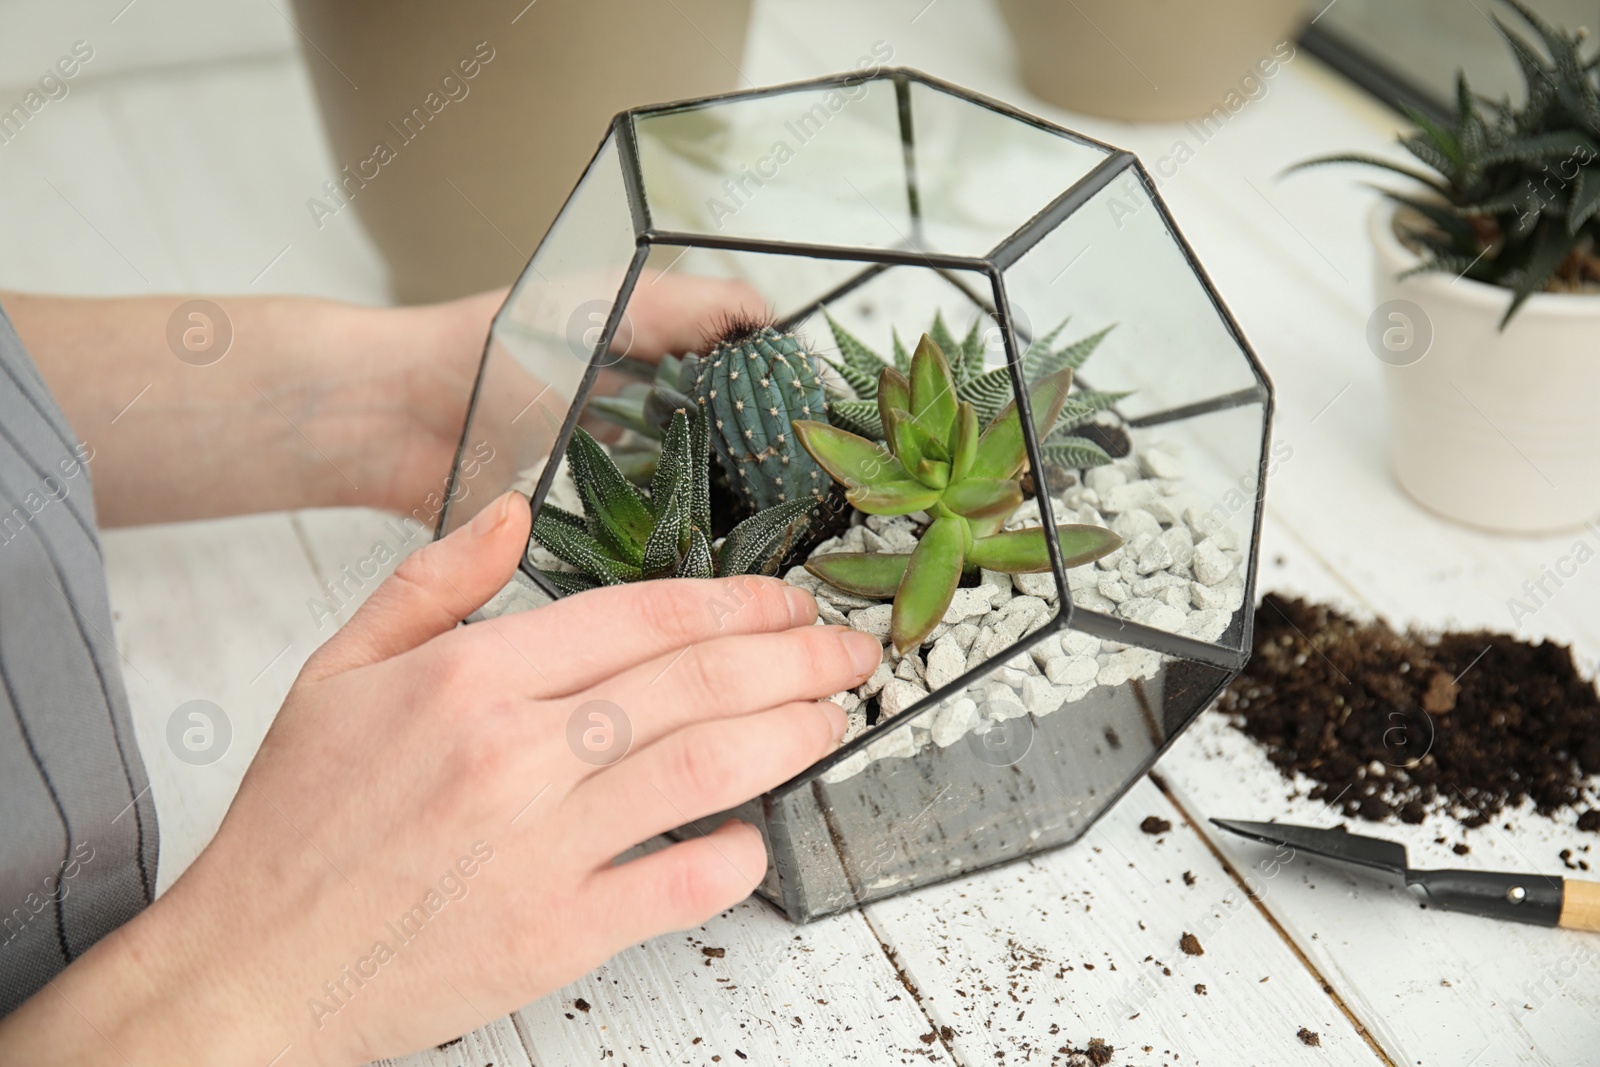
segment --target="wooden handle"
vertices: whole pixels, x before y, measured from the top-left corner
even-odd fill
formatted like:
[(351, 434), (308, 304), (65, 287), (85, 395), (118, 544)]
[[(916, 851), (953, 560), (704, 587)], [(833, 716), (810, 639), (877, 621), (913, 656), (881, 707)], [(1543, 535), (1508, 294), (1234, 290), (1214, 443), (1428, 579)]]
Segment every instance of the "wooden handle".
[(1570, 929), (1600, 932), (1600, 883), (1565, 879), (1563, 887), (1563, 898), (1558, 926)]

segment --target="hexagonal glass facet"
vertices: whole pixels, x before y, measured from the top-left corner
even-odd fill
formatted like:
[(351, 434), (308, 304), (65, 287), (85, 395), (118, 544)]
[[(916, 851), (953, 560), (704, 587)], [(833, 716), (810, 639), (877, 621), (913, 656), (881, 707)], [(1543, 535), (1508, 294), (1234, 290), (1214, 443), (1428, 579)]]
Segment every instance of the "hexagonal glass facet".
[[(1118, 552), (1083, 564), (1052, 548), (1049, 573), (1009, 577), (985, 571), (907, 661), (891, 654), (899, 709), (815, 767), (736, 812), (762, 828), (773, 860), (761, 892), (799, 922), (1076, 840), (1241, 668), (1249, 647), (1262, 485), (1269, 463), (1270, 384), (1133, 156), (908, 70), (883, 70), (621, 114), (494, 322), (439, 529), (452, 531), (508, 486), (535, 501), (579, 509), (563, 455), (575, 425), (593, 429), (625, 472), (649, 472), (656, 448), (647, 432), (616, 430), (616, 413), (649, 392), (654, 368), (639, 359), (658, 325), (645, 306), (695, 309), (709, 286), (741, 285), (827, 363), (839, 357), (828, 318), (886, 357), (941, 319), (976, 391), (995, 409), (1012, 402), (1027, 410), (1027, 498), (1005, 527), (1107, 525), (1125, 540)], [(544, 604), (557, 594), (534, 549), (520, 575), (482, 612), (486, 617)], [(1062, 384), (1064, 367), (1074, 368), (1062, 415), (1050, 424), (1035, 404)], [(852, 395), (835, 372), (828, 408)], [(720, 823), (722, 812), (680, 828), (687, 835)], [(890, 536), (870, 519), (863, 544)], [(803, 494), (803, 476), (780, 488)]]

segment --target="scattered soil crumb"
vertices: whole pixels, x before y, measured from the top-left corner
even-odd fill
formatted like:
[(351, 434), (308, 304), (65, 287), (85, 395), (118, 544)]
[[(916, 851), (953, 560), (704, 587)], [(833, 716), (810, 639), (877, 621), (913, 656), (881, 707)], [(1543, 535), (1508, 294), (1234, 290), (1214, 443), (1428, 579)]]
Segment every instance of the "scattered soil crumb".
[(1464, 843), (1457, 843), (1452, 848), (1453, 853), (1457, 855), (1467, 855), (1471, 851), (1470, 846)]
[(1346, 815), (1377, 822), (1395, 817), (1410, 823), (1421, 822), (1431, 810), (1445, 812), (1469, 829), (1488, 824), (1505, 810), (1527, 801), (1545, 817), (1565, 808), (1579, 809), (1578, 829), (1600, 833), (1600, 808), (1589, 776), (1600, 773), (1600, 693), (1578, 673), (1569, 648), (1548, 641), (1533, 644), (1492, 632), (1398, 633), (1382, 621), (1358, 622), (1324, 605), (1268, 594), (1257, 612), (1251, 661), (1218, 702), (1235, 726), (1260, 744), (1288, 781), (1303, 775), (1315, 782), (1308, 798), (1334, 803)]
[(1302, 1027), (1297, 1031), (1297, 1036), (1302, 1043), (1311, 1047), (1320, 1047), (1320, 1036), (1318, 1032)]
[(588, 1013), (591, 1009), (591, 1004), (581, 997), (574, 1000), (574, 1007), (578, 1012)]
[(1194, 986), (1194, 991), (1197, 995), (1201, 995), (1203, 996), (1208, 995), (1207, 986), (1203, 983), (1196, 983)]
[(1185, 870), (1182, 875), (1182, 879), (1185, 885), (1191, 887), (1195, 885), (1197, 880), (1191, 871)]
[(1145, 833), (1151, 835), (1159, 835), (1170, 831), (1172, 827), (1171, 822), (1154, 815), (1149, 815), (1141, 822), (1139, 828)]
[(1204, 949), (1199, 940), (1195, 935), (1189, 932), (1184, 932), (1179, 941), (1179, 947), (1186, 954), (1192, 956), (1200, 956), (1204, 954)]
[(705, 957), (717, 959), (725, 958), (726, 952), (725, 948), (705, 946), (701, 948), (701, 952)]

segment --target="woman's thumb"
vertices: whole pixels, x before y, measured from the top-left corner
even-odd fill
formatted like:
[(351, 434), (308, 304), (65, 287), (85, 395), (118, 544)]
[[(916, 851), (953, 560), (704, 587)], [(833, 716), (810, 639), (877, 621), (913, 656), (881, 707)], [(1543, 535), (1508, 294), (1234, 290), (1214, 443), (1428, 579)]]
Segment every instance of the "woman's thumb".
[(410, 554), (308, 663), (305, 673), (314, 677), (324, 677), (396, 656), (454, 628), (461, 620), (479, 608), (511, 579), (527, 547), (532, 514), (527, 500), (513, 490), (489, 502), (468, 524)]

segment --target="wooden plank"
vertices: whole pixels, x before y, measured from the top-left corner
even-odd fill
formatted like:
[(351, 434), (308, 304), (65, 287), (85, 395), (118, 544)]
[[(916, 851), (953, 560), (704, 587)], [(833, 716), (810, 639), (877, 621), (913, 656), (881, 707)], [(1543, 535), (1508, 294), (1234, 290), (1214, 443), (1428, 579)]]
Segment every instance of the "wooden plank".
[(854, 912), (798, 928), (764, 902), (746, 901), (696, 930), (657, 939), (624, 952), (582, 980), (516, 1013), (517, 1026), (536, 1062), (555, 1064), (595, 1063), (605, 1060), (632, 1065), (741, 1063), (793, 1065), (848, 1063), (953, 1063), (913, 993), (905, 988), (862, 915)]
[(459, 1038), (405, 1057), (375, 1061), (384, 1067), (535, 1067), (510, 1016), (503, 1017)]
[[(1314, 1053), (1296, 1035), (1302, 1026), (1320, 1035), (1319, 1062), (1369, 1065), (1382, 1062), (1359, 1030), (1278, 935), (1194, 829), (1145, 778), (1077, 844), (992, 872), (868, 906), (867, 912), (934, 1022), (951, 1030), (947, 1040), (959, 1063), (1065, 1062), (1065, 1049), (1083, 1049), (1097, 1036), (1116, 1048), (1114, 1063), (1195, 1062), (1295, 1062)], [(1270, 901), (1281, 878), (1257, 870), (1254, 883)], [(1139, 829), (1148, 815), (1173, 823), (1171, 830), (1153, 836)], [(1199, 939), (1204, 955), (1187, 956), (1178, 944), (1186, 931)]]

